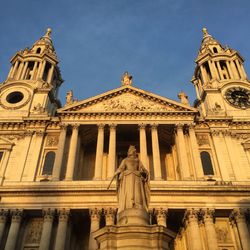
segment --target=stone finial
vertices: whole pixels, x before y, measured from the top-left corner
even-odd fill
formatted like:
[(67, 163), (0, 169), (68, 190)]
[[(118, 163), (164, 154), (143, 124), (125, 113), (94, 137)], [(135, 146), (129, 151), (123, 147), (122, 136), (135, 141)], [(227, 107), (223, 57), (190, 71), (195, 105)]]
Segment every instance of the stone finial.
[(45, 36), (50, 37), (52, 30), (51, 28), (48, 28), (46, 32)]
[(179, 100), (180, 98), (181, 103), (186, 105), (190, 105), (189, 102), (188, 97), (185, 92), (181, 91), (178, 95)]
[(130, 75), (129, 74), (127, 70), (123, 75), (121, 81), (122, 85), (132, 85), (132, 76)]
[(202, 30), (203, 32), (203, 37), (208, 36), (209, 35), (206, 27), (205, 26)]

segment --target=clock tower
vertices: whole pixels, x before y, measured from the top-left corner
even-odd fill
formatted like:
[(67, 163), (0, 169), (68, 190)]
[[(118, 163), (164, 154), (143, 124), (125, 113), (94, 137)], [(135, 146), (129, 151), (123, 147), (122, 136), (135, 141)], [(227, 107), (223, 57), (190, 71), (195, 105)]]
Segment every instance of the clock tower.
[(250, 116), (250, 84), (243, 66), (244, 60), (238, 51), (222, 45), (208, 33), (207, 29), (203, 27), (203, 37), (196, 61), (196, 66), (192, 82), (195, 86), (197, 98), (195, 105), (200, 111), (200, 113), (203, 118), (222, 117), (230, 117), (233, 119), (240, 120)]
[(33, 44), (32, 48), (26, 48), (17, 52), (12, 58), (11, 61), (12, 66), (10, 70), (7, 78), (0, 86), (0, 119), (7, 117), (13, 120), (21, 120), (24, 118), (29, 118), (53, 116), (57, 110), (61, 105), (57, 97), (59, 87), (63, 81), (59, 69), (57, 56), (51, 38), (51, 29), (48, 27), (46, 34)]

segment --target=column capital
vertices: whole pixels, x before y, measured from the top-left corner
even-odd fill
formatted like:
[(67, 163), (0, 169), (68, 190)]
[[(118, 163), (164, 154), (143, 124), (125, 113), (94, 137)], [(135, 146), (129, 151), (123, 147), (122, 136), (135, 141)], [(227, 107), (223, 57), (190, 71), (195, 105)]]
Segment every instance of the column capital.
[(89, 214), (91, 218), (91, 220), (99, 220), (101, 215), (102, 210), (98, 208), (94, 208), (89, 210)]
[(181, 123), (177, 123), (179, 124), (176, 124), (176, 129), (179, 130), (183, 130), (184, 126), (185, 125)]
[(60, 209), (57, 211), (58, 215), (59, 221), (67, 221), (70, 215), (70, 209)]
[(185, 213), (184, 216), (184, 220), (189, 221), (187, 222), (193, 221), (194, 221), (194, 220), (198, 222), (197, 220), (198, 220), (200, 212), (200, 210), (195, 208), (188, 208)]
[(109, 124), (110, 131), (111, 130), (115, 130), (117, 126), (117, 124), (111, 123), (113, 124)]
[(140, 123), (142, 124), (138, 124), (139, 129), (145, 129), (147, 125), (148, 124)]
[(68, 124), (60, 124), (59, 126), (61, 130), (67, 130)]
[(0, 209), (0, 223), (3, 222), (5, 222), (7, 218), (7, 217), (9, 214), (9, 210), (7, 209)]
[(101, 129), (99, 130), (104, 129), (105, 125), (106, 124), (100, 123), (98, 125), (97, 123), (98, 130)]
[(36, 136), (42, 137), (47, 133), (43, 130), (37, 130), (39, 131), (35, 131)]
[(166, 227), (167, 226), (166, 219), (167, 221), (168, 209), (158, 208), (159, 209), (155, 209), (155, 214), (157, 222), (158, 225)]
[(231, 213), (229, 218), (231, 219), (229, 220), (235, 220), (238, 224), (238, 222), (245, 221), (246, 217), (246, 215), (247, 209), (241, 208), (235, 208)]
[(190, 129), (194, 130), (194, 129), (196, 125), (195, 123), (192, 123), (188, 124), (188, 129)]
[(209, 221), (214, 219), (214, 217), (215, 209), (208, 208), (206, 209), (200, 209), (200, 215), (204, 221), (204, 222)]
[(115, 208), (110, 207), (108, 208), (104, 208), (104, 214), (106, 221), (106, 225), (114, 225), (115, 217), (117, 209)]
[(81, 124), (76, 124), (78, 123), (70, 125), (72, 126), (72, 130), (78, 130), (80, 125)]
[(51, 209), (49, 208), (47, 209), (43, 209), (42, 213), (43, 211), (44, 221), (53, 221), (55, 213), (55, 209)]
[(151, 126), (151, 129), (157, 129), (159, 125), (160, 124), (154, 123), (149, 125)]
[(10, 213), (12, 217), (11, 218), (12, 221), (15, 222), (20, 222), (22, 219), (24, 214), (23, 213), (23, 209), (14, 209), (16, 210), (11, 210), (11, 211)]

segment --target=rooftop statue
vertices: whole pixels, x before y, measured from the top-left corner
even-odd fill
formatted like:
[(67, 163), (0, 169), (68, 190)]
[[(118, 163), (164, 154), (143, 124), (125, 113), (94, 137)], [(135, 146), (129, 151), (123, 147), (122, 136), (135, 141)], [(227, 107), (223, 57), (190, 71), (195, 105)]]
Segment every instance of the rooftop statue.
[(149, 200), (150, 196), (149, 187), (149, 173), (138, 158), (135, 146), (130, 146), (128, 150), (128, 156), (124, 159), (122, 161), (120, 165), (115, 173), (110, 185), (116, 176), (117, 184), (116, 182), (117, 187), (118, 205), (118, 213), (128, 209), (134, 208), (141, 209), (148, 211)]
[(126, 71), (123, 75), (121, 81), (122, 85), (132, 85), (132, 76)]

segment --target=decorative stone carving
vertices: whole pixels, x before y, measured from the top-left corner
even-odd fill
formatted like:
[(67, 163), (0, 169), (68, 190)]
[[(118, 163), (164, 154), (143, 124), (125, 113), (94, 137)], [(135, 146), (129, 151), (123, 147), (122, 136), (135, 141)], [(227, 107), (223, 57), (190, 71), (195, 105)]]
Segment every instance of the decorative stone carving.
[(59, 217), (58, 215), (59, 221), (67, 221), (69, 217), (70, 213), (70, 210), (68, 209), (60, 209), (58, 212)]
[(219, 243), (224, 243), (232, 241), (230, 240), (230, 236), (228, 230), (228, 228), (223, 226), (216, 226), (215, 230), (216, 232), (217, 239)]
[(47, 208), (49, 209), (43, 209), (43, 214), (45, 223), (47, 220), (48, 222), (53, 221), (55, 213), (55, 210), (53, 209)]
[(94, 209), (90, 209), (89, 212), (91, 219), (91, 221), (96, 220), (98, 220), (99, 222), (101, 214), (101, 210), (97, 208), (92, 208)]
[(197, 142), (199, 146), (208, 145), (210, 145), (209, 140), (209, 138), (207, 134), (198, 134), (197, 137)]
[(42, 233), (43, 225), (43, 219), (41, 218), (30, 218), (27, 227), (27, 231), (25, 239), (25, 244), (29, 244), (40, 243)]
[(170, 111), (174, 109), (157, 102), (129, 93), (125, 93), (120, 96), (117, 96), (107, 100), (103, 100), (102, 102), (95, 104), (92, 105), (88, 107), (84, 108), (84, 110), (89, 111), (100, 111), (121, 112), (153, 112)]
[(155, 212), (155, 214), (157, 222), (158, 225), (161, 226), (167, 227), (167, 222), (166, 224), (167, 216), (167, 209), (159, 208), (161, 209), (156, 209)]
[(11, 214), (12, 217), (11, 218), (12, 222), (20, 222), (22, 220), (23, 214), (23, 210), (21, 209), (14, 209), (16, 210), (11, 210), (10, 214)]
[(59, 140), (58, 136), (48, 136), (47, 139), (46, 146), (50, 147), (57, 146), (59, 141)]
[(109, 225), (114, 225), (115, 217), (116, 213), (116, 209), (111, 207), (107, 208), (104, 209), (104, 214), (106, 222), (107, 227)]
[(33, 111), (34, 113), (41, 114), (45, 113), (45, 108), (43, 107), (42, 106), (40, 103), (38, 103), (34, 106)]

